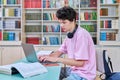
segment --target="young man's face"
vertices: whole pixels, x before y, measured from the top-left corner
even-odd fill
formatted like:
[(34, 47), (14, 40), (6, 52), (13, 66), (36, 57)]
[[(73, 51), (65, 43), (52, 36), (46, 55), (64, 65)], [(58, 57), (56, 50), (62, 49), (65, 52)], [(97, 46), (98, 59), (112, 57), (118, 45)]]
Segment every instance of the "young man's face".
[(62, 31), (68, 32), (72, 30), (72, 26), (74, 25), (74, 21), (70, 22), (72, 21), (66, 20), (58, 20), (62, 29), (64, 30)]

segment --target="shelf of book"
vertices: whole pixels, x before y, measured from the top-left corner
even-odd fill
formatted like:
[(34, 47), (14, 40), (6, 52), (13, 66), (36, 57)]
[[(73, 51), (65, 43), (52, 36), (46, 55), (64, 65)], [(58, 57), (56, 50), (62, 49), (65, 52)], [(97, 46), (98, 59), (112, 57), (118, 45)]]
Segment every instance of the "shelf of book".
[(119, 28), (120, 24), (120, 11), (119, 13), (120, 7), (120, 2), (119, 0), (115, 0), (114, 2), (110, 0), (111, 1), (106, 0), (106, 2), (102, 1), (104, 2), (100, 2), (100, 6), (99, 9), (100, 7), (99, 11), (100, 15), (99, 16), (99, 21), (100, 21), (98, 25), (99, 25), (99, 30), (98, 28), (99, 32), (98, 30), (99, 36), (99, 45), (118, 45), (120, 42), (120, 36), (119, 38), (120, 34), (120, 26)]
[[(36, 1), (27, 0), (25, 0), (24, 3), (24, 8), (26, 12), (25, 13), (25, 24), (24, 22), (25, 29), (24, 29), (26, 37), (24, 41), (26, 42), (24, 43), (30, 43), (38, 45), (56, 45), (56, 46), (61, 44), (61, 31), (60, 26), (55, 15), (55, 13), (57, 10), (59, 8), (64, 5), (64, 0), (37, 0), (38, 1), (40, 2), (38, 3), (44, 3), (42, 4), (38, 4), (41, 6), (37, 6), (33, 5), (36, 4)], [(77, 11), (78, 8), (74, 5), (74, 8), (75, 6)], [(72, 5), (74, 3), (68, 3)], [(34, 18), (30, 18), (33, 16), (34, 16)], [(37, 33), (37, 35), (34, 34)], [(74, 0), (69, 0), (72, 1)], [(36, 14), (38, 13), (39, 15)], [(65, 5), (67, 5), (66, 3)], [(28, 19), (27, 17), (28, 15)], [(36, 25), (36, 29), (35, 27)]]
[(84, 28), (89, 32), (90, 32), (91, 35), (95, 44), (97, 44), (97, 20), (98, 16), (97, 11), (97, 1), (95, 0), (80, 0), (80, 12), (79, 10), (80, 17), (79, 15), (80, 19), (80, 26)]
[(19, 45), (19, 41), (20, 43), (21, 41), (22, 34), (21, 36), (22, 30), (22, 22), (21, 24), (22, 20), (22, 0), (0, 0), (1, 5), (0, 12), (1, 16), (0, 17), (1, 17), (0, 24), (1, 24), (0, 29), (0, 44), (5, 45), (10, 45), (8, 44), (12, 45), (17, 44), (16, 42), (18, 42)]
[[(55, 11), (56, 13), (57, 9), (63, 6), (68, 6), (68, 5), (72, 7), (76, 10), (78, 14), (77, 19), (77, 23), (82, 27), (89, 31), (91, 35), (93, 38), (95, 44), (97, 45), (101, 45), (101, 43), (106, 42), (106, 44), (102, 44), (103, 45), (109, 45), (108, 41), (109, 42), (119, 42), (120, 38), (119, 39), (120, 31), (118, 26), (120, 26), (120, 12), (119, 14), (120, 6), (120, 2), (119, 0), (115, 0), (114, 2), (110, 0), (111, 1), (107, 0), (33, 0), (35, 1), (29, 0), (23, 0), (24, 2), (24, 7), (23, 7), (25, 12), (24, 13), (25, 20), (24, 21), (24, 29), (23, 31), (25, 35), (23, 41), (26, 43), (31, 43), (37, 45), (56, 45), (61, 45), (61, 44), (64, 39), (66, 34), (63, 32), (55, 16)], [(54, 44), (50, 41), (56, 41), (55, 44)], [(112, 35), (114, 38), (109, 37)], [(106, 37), (106, 39), (104, 35), (108, 36)], [(51, 38), (55, 38), (51, 40), (50, 40)], [(40, 3), (35, 3), (38, 2)], [(33, 17), (34, 15), (34, 19)], [(29, 40), (31, 41), (28, 41)]]

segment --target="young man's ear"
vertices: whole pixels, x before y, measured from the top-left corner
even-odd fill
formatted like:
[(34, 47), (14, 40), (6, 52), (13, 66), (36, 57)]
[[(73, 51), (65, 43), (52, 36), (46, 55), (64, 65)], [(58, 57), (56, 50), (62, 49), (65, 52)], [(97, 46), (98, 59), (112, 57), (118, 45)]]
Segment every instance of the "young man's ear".
[(76, 22), (76, 19), (73, 19), (74, 22)]

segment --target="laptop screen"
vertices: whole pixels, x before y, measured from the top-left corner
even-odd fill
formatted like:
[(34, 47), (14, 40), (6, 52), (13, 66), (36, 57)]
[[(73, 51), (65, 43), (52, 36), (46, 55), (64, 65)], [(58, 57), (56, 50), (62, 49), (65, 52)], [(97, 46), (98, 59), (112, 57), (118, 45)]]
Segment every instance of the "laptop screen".
[(31, 44), (27, 44), (23, 43), (21, 44), (26, 58), (28, 62), (37, 62), (38, 61), (36, 53), (33, 45)]

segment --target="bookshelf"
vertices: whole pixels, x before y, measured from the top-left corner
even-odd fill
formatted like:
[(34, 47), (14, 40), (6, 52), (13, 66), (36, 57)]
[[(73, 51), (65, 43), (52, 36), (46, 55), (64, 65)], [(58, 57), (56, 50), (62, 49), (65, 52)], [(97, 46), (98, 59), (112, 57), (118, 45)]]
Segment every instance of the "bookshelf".
[[(25, 13), (24, 11), (25, 17), (24, 30), (25, 34), (23, 42), (28, 43), (32, 44), (30, 43), (37, 45), (54, 45), (58, 46), (62, 43), (63, 37), (65, 37), (66, 32), (65, 34), (60, 27), (59, 23), (57, 21), (57, 17), (56, 19), (55, 13), (57, 10), (59, 8), (65, 5), (70, 5), (75, 8), (78, 13), (79, 7), (79, 6), (77, 2), (79, 0), (74, 1), (75, 2), (73, 6), (73, 1), (74, 0), (69, 0), (69, 2), (67, 2), (63, 0), (34, 0), (35, 1), (28, 0), (24, 0), (24, 9)], [(37, 2), (42, 4), (39, 4), (39, 8), (38, 6), (33, 6), (35, 5), (37, 1), (39, 1)], [(29, 6), (26, 5), (30, 4), (29, 5)], [(34, 15), (34, 19), (33, 17)]]
[(17, 45), (21, 43), (21, 39), (22, 35), (21, 36), (22, 30), (22, 0), (0, 0), (0, 45)]
[(23, 31), (25, 35), (24, 34), (23, 42), (33, 44), (42, 44), (42, 33), (43, 35), (42, 30), (42, 7), (41, 9), (42, 5), (42, 2), (41, 4), (42, 0), (33, 0), (35, 1), (31, 0), (23, 0), (24, 2), (24, 7), (23, 5), (24, 11), (24, 22), (25, 20), (23, 27), (24, 25)]
[(120, 11), (119, 13), (120, 7), (120, 1), (118, 0), (114, 0), (114, 3), (112, 0), (108, 1), (110, 0), (0, 0), (0, 44), (3, 45), (13, 45), (17, 45), (21, 44), (21, 42), (33, 44), (38, 45), (61, 45), (61, 44), (66, 36), (66, 33), (62, 31), (62, 30), (59, 24), (55, 15), (55, 13), (57, 10), (59, 8), (63, 6), (68, 6), (68, 5), (74, 8), (78, 14), (77, 19), (78, 24), (82, 27), (89, 31), (96, 45), (115, 45), (119, 43), (120, 41), (120, 27), (119, 29), (120, 23)]
[(99, 9), (99, 17), (98, 22), (99, 20), (98, 28), (99, 26), (98, 31), (99, 29), (98, 33), (99, 37), (98, 42), (99, 40), (99, 45), (119, 45), (120, 43), (120, 26), (119, 28), (120, 24), (120, 0), (113, 0), (115, 1), (111, 0), (110, 1), (108, 0), (104, 1), (104, 0), (103, 1), (101, 0), (99, 6), (101, 6), (97, 9)]
[[(119, 43), (120, 41), (120, 32), (119, 28), (120, 24), (120, 11), (119, 13), (120, 7), (120, 1), (118, 0), (110, 0), (111, 1), (107, 0), (33, 0), (24, 0), (24, 17), (25, 15), (24, 22), (25, 20), (24, 27), (24, 39), (21, 41), (24, 41), (26, 43), (31, 43), (37, 45), (51, 45), (49, 46), (56, 45), (60, 46), (66, 36), (66, 33), (62, 31), (58, 22), (55, 16), (55, 12), (58, 11), (56, 10), (63, 6), (68, 6), (68, 5), (74, 8), (78, 14), (77, 19), (77, 23), (82, 27), (89, 31), (92, 37), (95, 44), (98, 45), (115, 45)], [(34, 5), (37, 4), (38, 6)], [(104, 36), (107, 35), (107, 37)], [(34, 15), (34, 19), (33, 17)], [(111, 37), (112, 36), (114, 37)]]
[[(84, 28), (91, 32), (91, 36), (92, 34), (94, 41), (95, 39), (95, 44), (96, 42), (96, 32), (97, 22), (96, 24), (97, 20), (97, 4), (96, 2), (94, 7), (92, 3), (90, 3), (90, 9), (89, 6), (84, 8), (81, 6), (80, 8), (80, 0), (43, 0), (39, 0), (42, 6), (40, 7), (33, 7), (34, 3), (34, 1), (29, 0), (25, 0), (24, 3), (25, 7), (24, 5), (25, 13), (24, 12), (25, 16), (25, 22), (26, 20), (25, 24), (24, 22), (25, 28), (24, 30), (26, 35), (25, 34), (24, 41), (26, 43), (38, 44), (43, 45), (60, 45), (63, 41), (66, 36), (66, 33), (62, 31), (62, 29), (60, 27), (59, 23), (58, 23), (56, 18), (55, 13), (57, 10), (59, 8), (63, 6), (68, 6), (68, 5), (74, 8), (78, 14), (77, 19), (77, 23), (83, 27)], [(37, 12), (41, 14), (40, 17), (40, 19), (35, 19), (31, 18), (30, 20), (26, 17), (28, 16), (35, 16), (33, 17), (37, 16), (34, 14), (29, 15), (33, 10), (33, 13), (37, 13), (35, 12), (39, 10), (41, 12)], [(35, 24), (33, 25), (31, 25), (31, 27), (35, 25), (39, 25), (39, 31), (34, 31), (32, 28), (31, 29), (30, 28), (30, 23), (31, 24)], [(83, 1), (81, 0), (82, 1), (81, 4), (84, 3), (86, 3), (84, 0)], [(90, 16), (91, 14), (91, 18), (85, 17), (87, 16)], [(27, 8), (26, 5), (29, 4), (29, 5)], [(79, 17), (84, 17), (84, 18), (79, 19), (81, 18)], [(29, 29), (32, 30), (33, 30), (33, 31), (29, 31)], [(87, 2), (88, 6), (89, 4), (89, 2)], [(86, 16), (83, 16), (85, 15), (86, 13)], [(39, 24), (37, 23), (39, 22)], [(87, 21), (87, 25), (86, 23)], [(29, 22), (30, 21), (32, 22)]]
[(78, 19), (77, 21), (79, 25), (89, 31), (93, 38), (95, 44), (98, 45), (119, 45), (120, 41), (120, 27), (119, 29), (120, 23), (120, 0), (110, 0), (111, 1), (107, 0), (0, 0), (0, 45), (18, 45), (22, 43), (20, 42), (31, 43), (32, 43), (36, 45), (60, 45), (65, 37), (66, 32), (63, 32), (55, 16), (55, 11), (56, 13), (57, 9), (63, 6), (68, 6), (68, 5), (72, 7), (77, 11), (78, 15), (77, 17)]
[(97, 1), (99, 0), (80, 0), (80, 6), (79, 11), (80, 17), (79, 15), (80, 19), (80, 23), (79, 21), (80, 26), (84, 28), (89, 32), (90, 32), (91, 35), (95, 44), (97, 44), (97, 26), (98, 28), (97, 23), (98, 16), (97, 12), (98, 8), (97, 10)]

